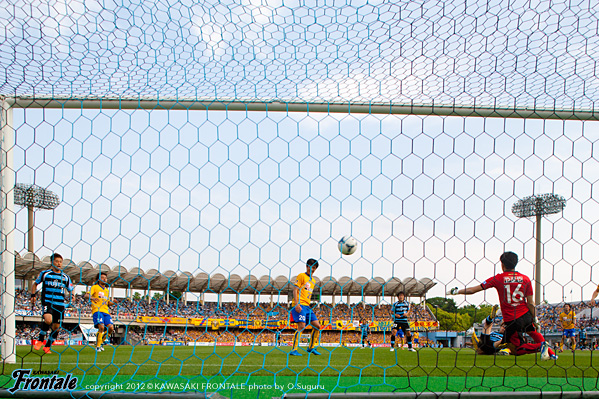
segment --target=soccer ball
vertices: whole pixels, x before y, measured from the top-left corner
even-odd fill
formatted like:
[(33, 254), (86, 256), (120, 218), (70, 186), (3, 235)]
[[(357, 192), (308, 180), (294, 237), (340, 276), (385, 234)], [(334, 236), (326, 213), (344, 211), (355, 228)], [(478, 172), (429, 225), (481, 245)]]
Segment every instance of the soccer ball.
[(347, 235), (346, 235), (339, 240), (338, 245), (339, 251), (344, 255), (349, 255), (353, 254), (356, 250), (358, 246), (358, 243), (356, 239), (351, 236)]

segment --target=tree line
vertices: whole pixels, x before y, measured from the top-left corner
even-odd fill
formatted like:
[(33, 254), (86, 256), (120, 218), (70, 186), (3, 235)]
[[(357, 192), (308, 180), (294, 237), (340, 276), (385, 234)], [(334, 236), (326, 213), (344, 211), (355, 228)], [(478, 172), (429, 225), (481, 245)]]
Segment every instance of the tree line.
[(479, 323), (491, 313), (492, 305), (486, 304), (482, 304), (478, 306), (474, 304), (468, 304), (458, 308), (453, 298), (435, 297), (426, 300), (426, 304), (437, 319), (441, 330), (460, 331), (468, 330), (474, 323)]

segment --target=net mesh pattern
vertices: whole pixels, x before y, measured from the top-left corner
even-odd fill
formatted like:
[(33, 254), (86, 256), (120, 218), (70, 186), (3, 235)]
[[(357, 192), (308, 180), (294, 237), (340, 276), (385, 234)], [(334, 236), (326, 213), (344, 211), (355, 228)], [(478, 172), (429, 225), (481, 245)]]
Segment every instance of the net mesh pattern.
[[(2, 252), (15, 253), (15, 273), (3, 269), (1, 307), (14, 302), (15, 312), (3, 313), (3, 359), (13, 354), (17, 363), (3, 362), (0, 384), (7, 389), (15, 385), (15, 370), (30, 370), (37, 380), (51, 373), (77, 378), (77, 390), (125, 392), (215, 392), (231, 398), (259, 398), (293, 394), (355, 392), (597, 391), (596, 343), (599, 336), (596, 311), (589, 301), (596, 291), (598, 199), (598, 122), (593, 120), (597, 91), (598, 18), (593, 2), (439, 2), (296, 2), (250, 1), (198, 3), (82, 1), (8, 2), (0, 16), (0, 49), (2, 112), (2, 220), (14, 219), (15, 229), (2, 230)], [(534, 279), (538, 242), (541, 256), (539, 331), (551, 345), (561, 343), (564, 327), (560, 315), (566, 302), (575, 310), (575, 343), (568, 339), (557, 360), (541, 361), (538, 351), (521, 356), (486, 356), (473, 351), (473, 333), (480, 338), (484, 319), (499, 300), (493, 289), (470, 296), (448, 296), (448, 289), (476, 286), (500, 271), (499, 256), (509, 250), (519, 254), (518, 270)], [(75, 283), (75, 296), (66, 309), (57, 340), (48, 354), (34, 348), (40, 332), (42, 308), (38, 297), (32, 308), (29, 293), (33, 279), (50, 267), (50, 254), (63, 254), (65, 271)], [(309, 353), (310, 328), (298, 337), (300, 357), (291, 356), (295, 328), (291, 313), (294, 283), (310, 257), (320, 261), (311, 305), (322, 327), (317, 354)], [(107, 273), (114, 331), (102, 351), (97, 349), (89, 292), (103, 270)], [(404, 290), (412, 308), (409, 318), (415, 354), (399, 336), (395, 352), (389, 351), (394, 323), (390, 308)], [(433, 105), (474, 111), (468, 116), (395, 115), (392, 106)], [(523, 214), (513, 211), (530, 199), (558, 198), (559, 211), (536, 219), (531, 205)], [(266, 104), (265, 109), (185, 109), (192, 102)], [(52, 199), (52, 206), (40, 207), (18, 195), (28, 186)], [(354, 255), (340, 255), (337, 241), (348, 234), (356, 238), (359, 247)], [(554, 119), (525, 119), (528, 110), (544, 110)], [(486, 117), (482, 110), (513, 110), (511, 117)], [(352, 105), (389, 105), (388, 113), (381, 108), (350, 112)], [(371, 333), (363, 341), (360, 324), (368, 324)], [(584, 120), (564, 120), (562, 112)], [(272, 113), (267, 106), (283, 104)]]

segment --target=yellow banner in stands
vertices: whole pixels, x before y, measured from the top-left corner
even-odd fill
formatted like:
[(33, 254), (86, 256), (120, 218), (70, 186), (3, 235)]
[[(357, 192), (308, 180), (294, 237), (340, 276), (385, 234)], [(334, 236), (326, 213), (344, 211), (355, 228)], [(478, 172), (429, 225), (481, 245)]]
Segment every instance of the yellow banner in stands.
[(236, 327), (240, 324), (238, 320), (234, 319), (206, 318), (193, 318), (171, 317), (160, 317), (138, 316), (135, 321), (142, 323), (159, 324), (192, 324), (196, 326), (221, 327)]
[[(261, 320), (205, 318), (158, 317), (141, 316), (136, 319), (137, 322), (155, 324), (191, 324), (195, 326), (201, 327), (205, 326), (213, 329), (232, 327), (252, 329), (291, 329), (296, 328), (296, 323), (290, 323), (286, 320)], [(337, 320), (331, 323), (327, 320), (322, 320), (321, 325), (323, 330), (332, 330), (355, 331), (359, 331), (359, 324), (348, 320)], [(434, 321), (411, 321), (410, 326), (413, 331), (419, 331), (434, 330), (438, 329), (438, 322)], [(393, 326), (393, 321), (375, 321), (368, 324), (373, 332), (390, 331)]]
[(145, 323), (162, 324), (170, 323), (177, 324), (188, 324), (188, 318), (176, 317), (154, 317), (144, 316), (140, 316), (136, 318), (137, 322)]

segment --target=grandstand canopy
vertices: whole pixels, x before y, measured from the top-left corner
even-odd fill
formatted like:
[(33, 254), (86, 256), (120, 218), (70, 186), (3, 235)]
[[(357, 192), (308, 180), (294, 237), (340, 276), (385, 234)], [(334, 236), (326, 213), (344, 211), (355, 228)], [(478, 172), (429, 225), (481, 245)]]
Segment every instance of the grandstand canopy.
[[(122, 266), (111, 267), (105, 264), (95, 265), (85, 261), (76, 263), (69, 259), (64, 259), (63, 269), (77, 285), (93, 285), (97, 279), (100, 271), (107, 271), (109, 284), (113, 287), (125, 289), (129, 288), (145, 290), (201, 292), (239, 294), (279, 294), (286, 295), (292, 291), (294, 277), (278, 276), (274, 278), (267, 276), (258, 277), (251, 275), (243, 277), (233, 273), (228, 276), (219, 273), (211, 275), (201, 272), (194, 275), (188, 272), (177, 272), (168, 270), (164, 272), (152, 269), (146, 271), (139, 268), (126, 269)], [(437, 283), (428, 278), (420, 279), (409, 277), (402, 279), (394, 277), (388, 280), (378, 277), (371, 278), (361, 277), (354, 278), (346, 277), (336, 278), (330, 276), (321, 278), (315, 277), (321, 289), (321, 295), (331, 296), (336, 295), (366, 296), (395, 295), (402, 290), (409, 296), (422, 297)], [(22, 256), (16, 252), (15, 256), (16, 278), (28, 280), (33, 279), (42, 271), (48, 269), (51, 263), (49, 255), (40, 259), (30, 252)]]

